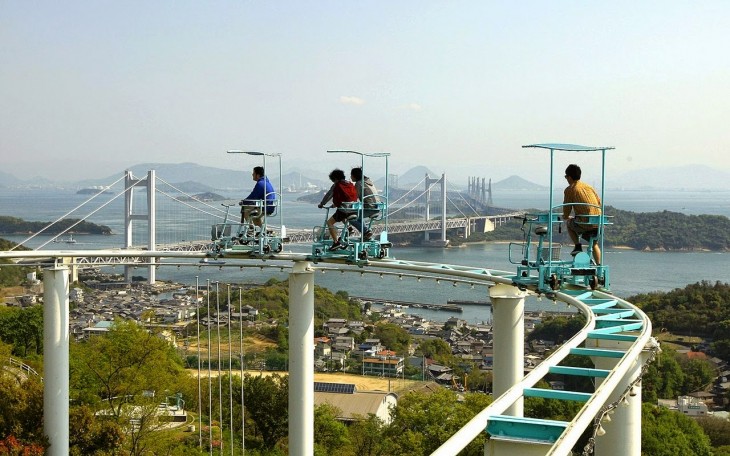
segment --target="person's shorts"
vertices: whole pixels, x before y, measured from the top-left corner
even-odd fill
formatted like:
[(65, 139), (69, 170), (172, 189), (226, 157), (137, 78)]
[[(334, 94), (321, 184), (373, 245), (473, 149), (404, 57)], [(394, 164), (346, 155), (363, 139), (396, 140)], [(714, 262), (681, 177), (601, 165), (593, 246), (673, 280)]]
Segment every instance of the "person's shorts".
[(570, 218), (572, 219), (568, 219), (567, 224), (568, 229), (574, 232), (582, 237), (583, 239), (588, 240), (593, 236), (594, 238), (597, 234), (597, 227), (594, 225), (580, 223), (576, 223), (575, 218)]
[(346, 210), (338, 209), (332, 216), (332, 217), (335, 221), (336, 222), (342, 222), (349, 218), (352, 215), (356, 215), (358, 211)]

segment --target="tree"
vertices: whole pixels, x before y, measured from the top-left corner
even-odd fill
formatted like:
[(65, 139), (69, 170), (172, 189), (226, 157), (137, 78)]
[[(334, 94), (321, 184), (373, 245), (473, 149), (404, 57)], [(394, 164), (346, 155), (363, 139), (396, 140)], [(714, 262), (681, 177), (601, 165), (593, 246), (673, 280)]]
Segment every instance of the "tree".
[[(386, 431), (386, 436), (390, 439), (391, 454), (412, 455), (430, 454), (434, 451), (464, 425), (491, 402), (491, 397), (481, 394), (472, 394), (466, 395), (463, 402), (458, 402), (456, 393), (445, 389), (440, 389), (432, 394), (410, 392), (401, 397), (399, 404), (392, 412), (393, 421)], [(469, 444), (461, 455), (482, 455), (485, 438), (483, 433)]]
[(551, 317), (547, 317), (542, 323), (537, 325), (533, 331), (527, 337), (527, 341), (540, 340), (548, 340), (553, 341), (559, 344), (569, 339), (579, 332), (586, 323), (585, 317), (581, 314), (576, 314), (575, 316), (569, 317), (559, 316)]
[(71, 377), (70, 385), (72, 396), (81, 404), (103, 405), (102, 412), (124, 426), (128, 437), (128, 447), (131, 455), (141, 455), (157, 444), (155, 434), (165, 426), (159, 405), (168, 392), (175, 390), (178, 380), (185, 375), (180, 360), (171, 344), (156, 334), (151, 333), (132, 322), (117, 321), (106, 335), (96, 336), (83, 343), (73, 343), (70, 369)]
[(711, 416), (706, 416), (704, 417), (700, 417), (696, 419), (697, 424), (701, 427), (705, 434), (709, 437), (713, 447), (730, 446), (730, 423), (727, 419), (722, 419)]
[(95, 415), (92, 409), (87, 406), (80, 406), (78, 407), (72, 407), (69, 411), (70, 432), (69, 441), (69, 453), (74, 456), (80, 456), (92, 454), (110, 454), (122, 444), (124, 439), (123, 431), (114, 418)]
[(382, 323), (375, 326), (375, 335), (387, 349), (392, 350), (398, 353), (406, 353), (411, 341), (411, 337), (409, 333), (398, 325), (391, 323)]
[(694, 359), (680, 358), (680, 364), (685, 376), (684, 375), (685, 380), (682, 386), (682, 393), (687, 394), (701, 389), (712, 381), (716, 374), (715, 369), (709, 361), (698, 359)]
[(315, 442), (314, 455), (326, 456), (336, 454), (346, 446), (349, 442), (347, 437), (348, 431), (344, 424), (337, 420), (337, 416), (339, 412), (337, 408), (329, 404), (323, 404), (315, 407), (314, 412), (314, 434)]
[(0, 374), (0, 439), (12, 438), (5, 443), (9, 447), (15, 442), (24, 447), (31, 444), (38, 445), (42, 448), (48, 446), (43, 431), (43, 386), (39, 378), (24, 379), (20, 377), (16, 378), (6, 374)]
[(682, 389), (685, 382), (685, 375), (677, 359), (676, 351), (664, 347), (662, 352), (658, 354), (656, 361), (649, 365), (647, 371), (642, 380), (642, 398), (643, 402), (655, 403), (657, 398), (668, 399), (673, 399), (682, 394)]
[(255, 430), (261, 437), (263, 446), (268, 449), (273, 449), (279, 441), (287, 435), (288, 431), (288, 376), (271, 375), (266, 377), (246, 375), (244, 381), (244, 392), (246, 400), (245, 404), (246, 412), (254, 424)]
[(451, 348), (447, 342), (442, 339), (436, 338), (425, 340), (419, 343), (418, 349), (424, 357), (433, 358), (440, 356), (448, 356), (452, 354)]
[(83, 396), (82, 390), (91, 390), (108, 403), (109, 410), (114, 416), (121, 417), (123, 405), (133, 399), (143, 397), (143, 392), (150, 391), (161, 393), (171, 388), (177, 382), (176, 377), (183, 374), (182, 363), (171, 344), (157, 335), (149, 332), (131, 322), (117, 321), (112, 327), (109, 332), (102, 336), (95, 336), (85, 343), (74, 343), (71, 347), (71, 388), (73, 393)]
[(368, 414), (368, 417), (357, 417), (356, 421), (349, 427), (349, 437), (351, 444), (352, 453), (359, 456), (382, 456), (394, 454), (389, 448), (389, 444), (385, 438), (383, 422), (379, 418), (373, 414)]
[(26, 308), (9, 308), (0, 310), (0, 340), (13, 345), (13, 353), (17, 356), (26, 357), (32, 354), (43, 354), (43, 308), (40, 304)]
[(703, 432), (699, 424), (690, 418), (674, 411), (644, 403), (642, 407), (642, 454), (657, 456), (669, 456), (684, 455), (709, 456), (713, 455), (709, 437)]

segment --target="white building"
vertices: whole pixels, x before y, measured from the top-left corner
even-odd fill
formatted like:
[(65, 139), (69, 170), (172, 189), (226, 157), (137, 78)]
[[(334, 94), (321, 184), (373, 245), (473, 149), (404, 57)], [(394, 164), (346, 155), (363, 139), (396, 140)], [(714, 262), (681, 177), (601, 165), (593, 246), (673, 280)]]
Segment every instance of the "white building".
[(677, 407), (680, 412), (686, 415), (691, 416), (705, 416), (709, 414), (707, 405), (701, 401), (697, 398), (689, 396), (680, 396), (677, 400)]

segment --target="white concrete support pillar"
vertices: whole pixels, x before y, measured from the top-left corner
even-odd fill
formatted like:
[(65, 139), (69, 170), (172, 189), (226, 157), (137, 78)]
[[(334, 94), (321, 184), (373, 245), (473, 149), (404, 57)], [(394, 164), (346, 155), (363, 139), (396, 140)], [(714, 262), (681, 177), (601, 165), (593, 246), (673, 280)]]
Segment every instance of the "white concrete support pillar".
[[(619, 400), (618, 405), (610, 415), (610, 421), (604, 419), (601, 425), (606, 433), (601, 436), (596, 436), (594, 455), (599, 456), (621, 455), (626, 456), (641, 456), (641, 382), (634, 386), (633, 391), (622, 400), (623, 395), (630, 384), (640, 375), (641, 369), (648, 356), (649, 351), (644, 351), (624, 377), (609, 398), (609, 404)], [(621, 350), (629, 349), (629, 343), (617, 341), (593, 340), (588, 339), (585, 347)], [(596, 368), (610, 370), (614, 368), (618, 360), (604, 357), (591, 357)], [(604, 379), (595, 379), (597, 388)]]
[(65, 456), (69, 454), (69, 293), (69, 268), (56, 266), (44, 270), (44, 337), (44, 395), (43, 399), (44, 411), (44, 433), (48, 436), (50, 445), (47, 454), (51, 456)]
[(289, 276), (289, 396), (288, 402), (289, 414), (289, 456), (309, 456), (313, 454), (314, 440), (314, 393), (313, 389), (314, 375), (314, 271), (309, 262), (296, 261)]
[[(526, 293), (511, 285), (498, 284), (488, 288), (492, 305), (493, 345), (494, 349), (493, 372), (493, 395), (496, 399), (511, 387), (523, 379), (524, 375), (524, 300)], [(523, 399), (521, 398), (505, 411), (505, 415), (518, 416), (523, 416)]]
[[(147, 182), (148, 224), (148, 251), (156, 251), (156, 174), (155, 170), (148, 171)], [(151, 265), (148, 268), (148, 285), (154, 285), (156, 281), (156, 258), (150, 258)]]

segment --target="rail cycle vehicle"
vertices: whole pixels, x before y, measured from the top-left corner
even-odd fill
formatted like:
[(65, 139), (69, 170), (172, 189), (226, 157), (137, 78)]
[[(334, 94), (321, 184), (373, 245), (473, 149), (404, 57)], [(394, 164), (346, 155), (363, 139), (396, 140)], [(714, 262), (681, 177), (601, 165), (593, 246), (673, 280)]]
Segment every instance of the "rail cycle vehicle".
[[(354, 154), (360, 156), (360, 168), (363, 174), (360, 193), (356, 202), (343, 203), (339, 209), (333, 206), (325, 207), (326, 211), (323, 225), (314, 227), (313, 235), (312, 256), (313, 261), (328, 258), (342, 259), (350, 263), (362, 263), (371, 258), (376, 258), (380, 259), (388, 257), (391, 244), (388, 240), (388, 165), (389, 153), (363, 153), (354, 151), (332, 150), (327, 153)], [(385, 166), (385, 181), (383, 193), (366, 194), (365, 173), (365, 157), (372, 158), (383, 158)], [(328, 232), (327, 219), (338, 210), (345, 212), (346, 218), (338, 233), (341, 246), (333, 248), (337, 240), (328, 238)], [(376, 229), (375, 222), (382, 227), (379, 232), (371, 237), (365, 233), (373, 233)]]
[[(532, 286), (539, 292), (550, 294), (562, 288), (579, 287), (594, 289), (600, 288), (606, 291), (610, 291), (610, 280), (609, 267), (595, 258), (593, 248), (595, 242), (603, 253), (605, 226), (610, 225), (610, 216), (605, 215), (604, 199), (605, 185), (605, 153), (614, 147), (595, 147), (567, 144), (532, 144), (522, 148), (534, 148), (550, 150), (550, 173), (549, 210), (545, 213), (528, 213), (518, 217), (523, 222), (524, 240), (520, 243), (509, 243), (509, 262), (518, 265), (517, 274), (513, 279), (514, 284), (522, 290)], [(554, 151), (580, 152), (584, 153), (601, 152), (601, 174), (600, 205), (581, 203), (553, 204)], [(570, 259), (561, 259), (561, 244), (554, 241), (555, 229), (561, 234), (563, 208), (567, 206), (586, 206), (600, 210), (600, 215), (581, 215), (575, 219), (575, 224), (586, 226), (586, 231), (578, 235), (580, 240), (587, 242), (587, 249), (576, 254)]]
[[(222, 203), (226, 210), (223, 222), (212, 226), (211, 233), (212, 242), (209, 256), (216, 257), (223, 257), (243, 254), (258, 255), (282, 252), (286, 231), (283, 222), (283, 218), (280, 193), (269, 189), (266, 162), (266, 157), (274, 157), (278, 158), (279, 176), (279, 183), (282, 183), (281, 172), (281, 154), (269, 154), (252, 151), (228, 150), (228, 154), (243, 154), (261, 158), (264, 171), (263, 180), (264, 198), (255, 200), (242, 200), (234, 204)], [(244, 209), (248, 207), (248, 220), (242, 215), (240, 223), (230, 219), (238, 213), (231, 215), (231, 207), (241, 207), (241, 214), (244, 214)], [(278, 215), (280, 228), (278, 234), (268, 222)]]

